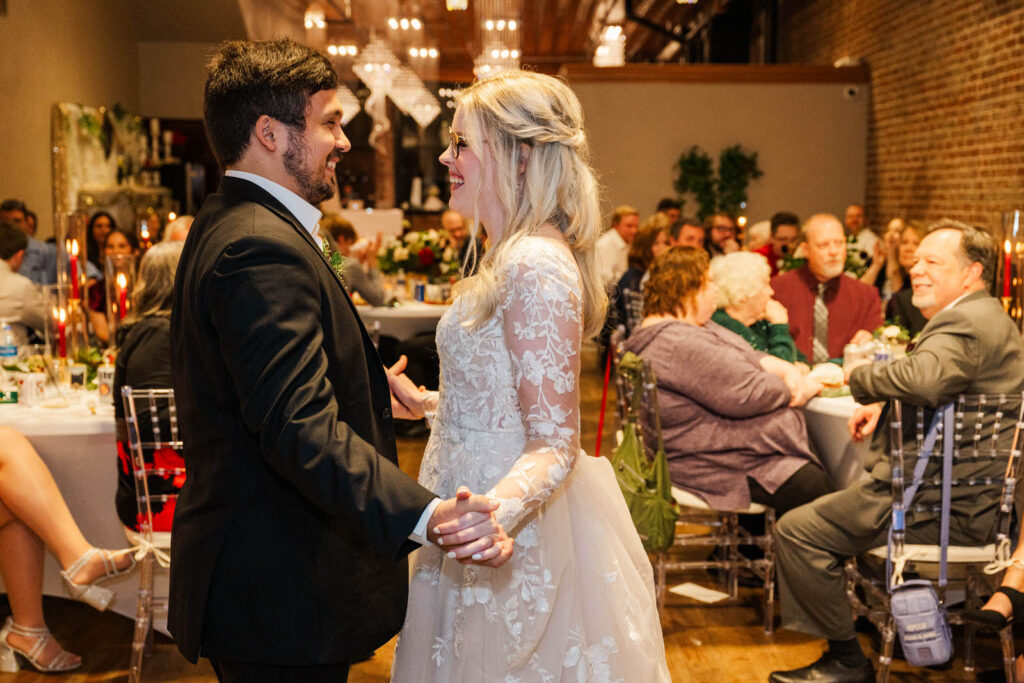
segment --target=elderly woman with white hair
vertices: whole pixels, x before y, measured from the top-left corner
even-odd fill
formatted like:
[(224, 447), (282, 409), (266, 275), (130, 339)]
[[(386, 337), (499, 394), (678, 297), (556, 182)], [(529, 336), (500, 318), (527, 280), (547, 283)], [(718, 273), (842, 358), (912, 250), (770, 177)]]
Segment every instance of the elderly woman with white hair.
[(755, 349), (790, 362), (798, 361), (798, 353), (788, 327), (788, 314), (784, 306), (772, 298), (773, 291), (770, 285), (771, 268), (762, 255), (749, 252), (736, 252), (715, 258), (710, 265), (711, 275), (718, 288), (717, 309), (712, 316), (713, 321), (741, 336)]

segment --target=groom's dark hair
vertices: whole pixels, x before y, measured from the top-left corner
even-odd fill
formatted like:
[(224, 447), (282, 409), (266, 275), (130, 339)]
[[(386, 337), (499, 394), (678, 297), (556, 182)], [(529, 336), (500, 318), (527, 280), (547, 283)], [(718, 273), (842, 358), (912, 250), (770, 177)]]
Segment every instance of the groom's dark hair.
[(249, 143), (253, 127), (260, 116), (266, 114), (300, 133), (305, 130), (305, 117), (311, 96), (320, 91), (336, 89), (339, 83), (337, 74), (326, 56), (308, 47), (288, 39), (273, 41), (228, 41), (223, 43), (209, 64), (209, 73), (205, 87), (204, 120), (208, 138), (218, 160), (223, 167), (240, 160)]

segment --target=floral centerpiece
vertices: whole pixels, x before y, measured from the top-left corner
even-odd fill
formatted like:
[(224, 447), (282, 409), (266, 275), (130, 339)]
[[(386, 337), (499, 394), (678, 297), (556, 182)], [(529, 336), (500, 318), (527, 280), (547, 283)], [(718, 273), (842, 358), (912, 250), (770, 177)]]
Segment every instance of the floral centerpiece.
[(378, 266), (381, 272), (387, 274), (394, 274), (401, 270), (410, 273), (417, 273), (433, 278), (445, 278), (458, 274), (460, 267), (457, 252), (450, 246), (448, 232), (432, 229), (425, 231), (411, 231), (400, 237), (392, 238), (382, 245), (378, 253)]

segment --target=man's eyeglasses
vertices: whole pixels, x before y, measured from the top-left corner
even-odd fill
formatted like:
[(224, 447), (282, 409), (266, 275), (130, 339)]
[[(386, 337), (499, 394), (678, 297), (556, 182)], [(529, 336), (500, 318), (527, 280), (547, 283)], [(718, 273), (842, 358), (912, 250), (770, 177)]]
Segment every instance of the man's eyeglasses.
[(452, 150), (454, 159), (459, 159), (460, 149), (469, 145), (464, 138), (450, 128), (449, 130), (450, 140), (450, 146)]

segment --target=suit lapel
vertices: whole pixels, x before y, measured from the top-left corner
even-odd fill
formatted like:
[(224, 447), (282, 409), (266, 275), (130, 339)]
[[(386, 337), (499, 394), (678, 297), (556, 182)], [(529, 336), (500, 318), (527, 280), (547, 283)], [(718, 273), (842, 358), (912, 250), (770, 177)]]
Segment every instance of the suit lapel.
[(293, 214), (268, 192), (256, 184), (244, 179), (224, 175), (220, 189), (222, 193), (238, 197), (261, 204), (276, 214), (296, 231), (319, 256), (341, 290), (352, 317), (356, 320), (368, 356), (379, 358), (370, 338), (340, 276), (324, 254), (322, 246), (318, 244)]

